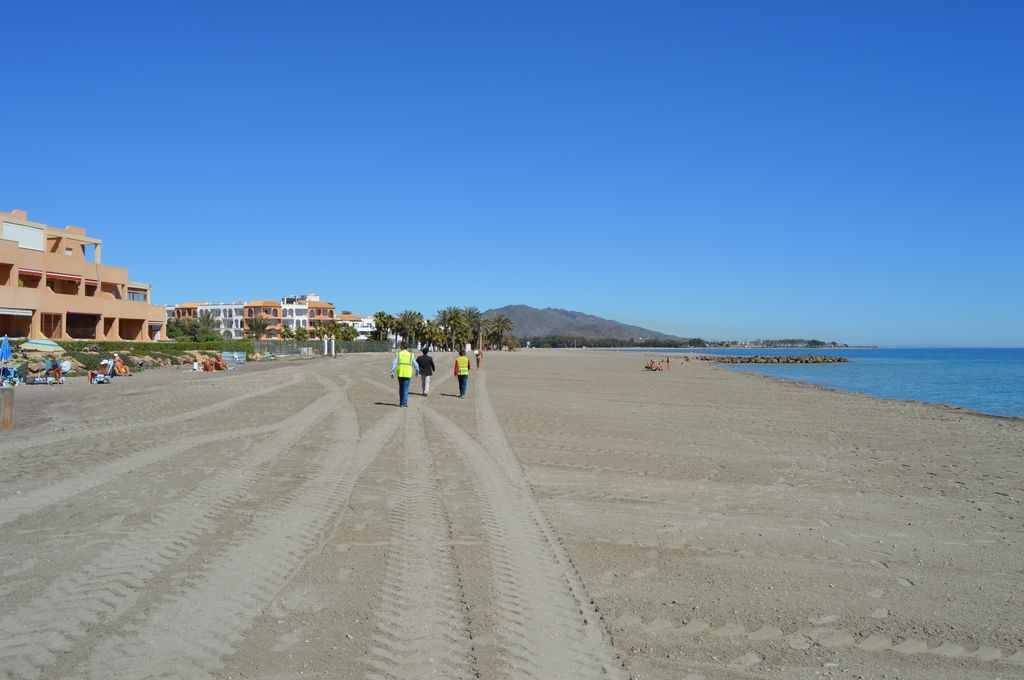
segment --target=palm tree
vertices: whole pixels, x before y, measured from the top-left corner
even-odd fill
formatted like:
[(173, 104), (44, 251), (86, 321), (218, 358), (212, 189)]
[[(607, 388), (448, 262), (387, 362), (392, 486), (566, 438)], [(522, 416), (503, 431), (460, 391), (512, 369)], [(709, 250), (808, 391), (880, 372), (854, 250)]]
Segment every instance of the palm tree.
[(283, 340), (294, 339), (294, 332), (292, 328), (286, 325), (283, 325), (280, 331), (280, 338)]
[(268, 319), (261, 315), (245, 319), (248, 335), (255, 339), (261, 339), (266, 335), (270, 324)]
[(215, 332), (219, 333), (221, 326), (221, 320), (213, 316), (212, 310), (201, 310), (198, 315), (196, 320), (197, 324), (197, 331), (210, 333)]
[(413, 310), (406, 310), (398, 315), (396, 324), (404, 340), (411, 345), (415, 345), (418, 332), (423, 322), (423, 318), (422, 314)]
[(498, 314), (488, 318), (486, 324), (488, 337), (496, 344), (500, 347), (504, 344), (505, 335), (509, 333), (513, 329), (514, 325), (511, 319), (503, 314)]
[(386, 312), (380, 311), (374, 315), (374, 331), (378, 341), (385, 341), (391, 331), (394, 327), (394, 318)]
[(438, 324), (427, 321), (423, 324), (421, 332), (421, 337), (423, 341), (423, 345), (428, 347), (441, 346), (447, 338), (447, 334), (445, 328)]
[(477, 347), (482, 346), (482, 341), (484, 322), (484, 318), (482, 313), (476, 306), (469, 306), (462, 309), (463, 319), (468, 328), (477, 339)]
[(464, 322), (464, 315), (461, 308), (450, 306), (438, 311), (434, 322), (439, 325), (448, 336), (449, 334), (451, 340), (449, 349), (454, 349), (456, 344), (456, 334), (459, 328)]

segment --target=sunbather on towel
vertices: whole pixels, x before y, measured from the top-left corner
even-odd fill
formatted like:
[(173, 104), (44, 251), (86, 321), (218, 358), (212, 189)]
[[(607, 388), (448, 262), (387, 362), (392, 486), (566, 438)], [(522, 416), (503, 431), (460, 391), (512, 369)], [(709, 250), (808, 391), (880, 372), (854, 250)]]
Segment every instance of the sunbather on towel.
[(213, 363), (211, 362), (209, 358), (205, 358), (202, 362), (202, 367), (204, 372), (212, 372), (214, 369)]
[(219, 357), (214, 359), (213, 363), (215, 371), (227, 371), (228, 367), (225, 361)]

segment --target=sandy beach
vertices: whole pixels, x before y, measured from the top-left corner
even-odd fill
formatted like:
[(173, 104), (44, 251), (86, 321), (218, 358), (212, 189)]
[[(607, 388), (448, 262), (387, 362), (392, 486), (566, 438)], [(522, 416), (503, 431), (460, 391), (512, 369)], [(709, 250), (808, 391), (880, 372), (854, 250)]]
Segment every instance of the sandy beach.
[(18, 387), (15, 432), (0, 433), (0, 677), (25, 678), (737, 678), (1024, 678), (1024, 421), (818, 389), (676, 360), (670, 372), (644, 372), (641, 356), (615, 352), (535, 350), (487, 354), (483, 371), (472, 371), (468, 398), (457, 399), (450, 354), (437, 354), (439, 371), (428, 400), (413, 393), (409, 409), (399, 409), (388, 354), (251, 365), (230, 374), (197, 375), (164, 368), (102, 386)]

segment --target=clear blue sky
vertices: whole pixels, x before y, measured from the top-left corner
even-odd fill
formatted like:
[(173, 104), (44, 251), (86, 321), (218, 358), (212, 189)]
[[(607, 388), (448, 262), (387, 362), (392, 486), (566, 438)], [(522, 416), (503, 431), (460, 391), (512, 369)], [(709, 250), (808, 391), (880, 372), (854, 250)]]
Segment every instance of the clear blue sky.
[(730, 338), (794, 336), (888, 344), (1024, 345), (1024, 2), (764, 2), (337, 3), (333, 2), (5, 3), (0, 11), (4, 34), (0, 71), (0, 210), (23, 208), (39, 222), (82, 225), (104, 240), (104, 260), (155, 286), (157, 302), (275, 297), (312, 290), (354, 312), (419, 310), (429, 315), (446, 304), (492, 307), (513, 303), (570, 308), (687, 336)]

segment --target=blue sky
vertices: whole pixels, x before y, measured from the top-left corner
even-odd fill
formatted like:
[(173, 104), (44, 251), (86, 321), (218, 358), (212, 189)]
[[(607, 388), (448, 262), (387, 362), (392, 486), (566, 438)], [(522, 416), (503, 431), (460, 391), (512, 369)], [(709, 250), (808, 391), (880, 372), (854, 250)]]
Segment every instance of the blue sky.
[(1024, 4), (1016, 2), (659, 2), (635, 2), (515, 3), (6, 3), (0, 11), (5, 33), (0, 75), (5, 104), (0, 109), (0, 210), (26, 208), (31, 218), (55, 225), (75, 224), (104, 239), (104, 259), (155, 285), (157, 302), (259, 298), (311, 291), (357, 312), (416, 310), (429, 314), (450, 304), (490, 307), (516, 303), (574, 309), (681, 335), (726, 338), (797, 336), (881, 344), (1024, 345), (1024, 86)]

